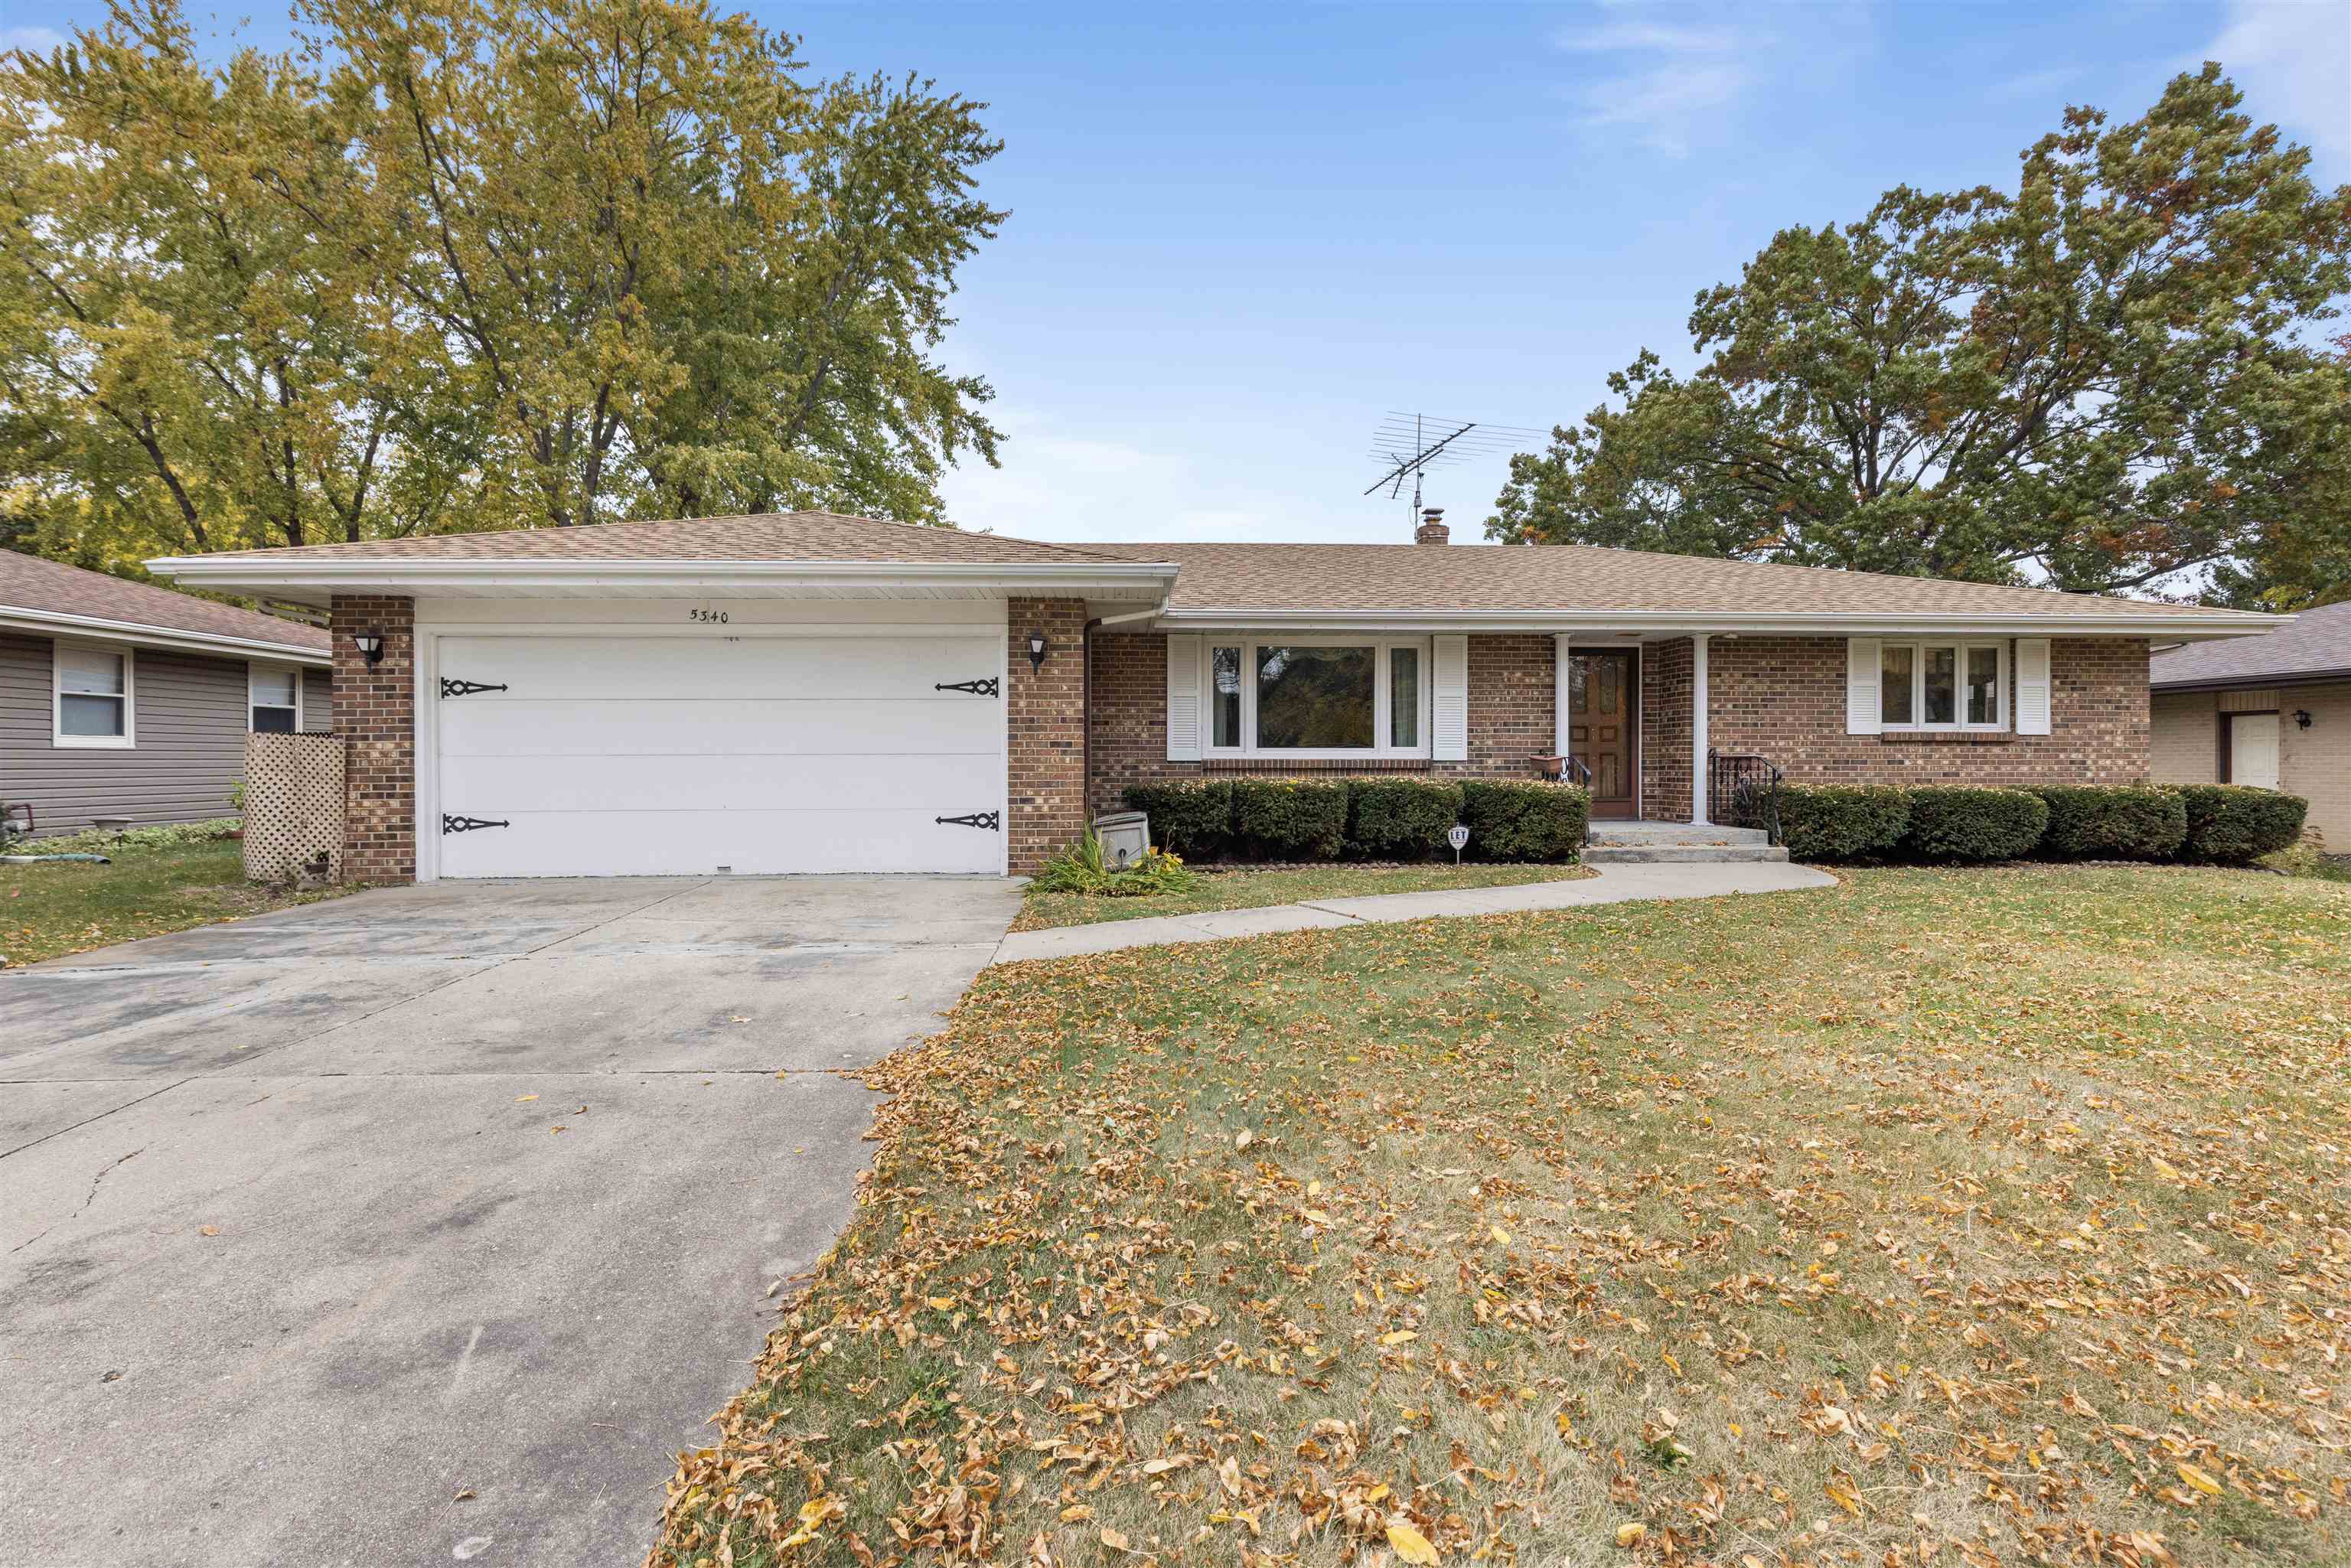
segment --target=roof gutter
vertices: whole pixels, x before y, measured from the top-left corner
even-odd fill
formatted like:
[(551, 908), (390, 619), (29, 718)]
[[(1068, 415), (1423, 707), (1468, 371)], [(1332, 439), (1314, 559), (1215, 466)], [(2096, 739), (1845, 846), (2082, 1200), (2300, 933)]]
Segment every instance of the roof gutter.
[(2257, 674), (2150, 680), (2150, 691), (2160, 693), (2263, 689), (2279, 686), (2351, 681), (2351, 665), (2335, 667), (2278, 672)]
[(330, 666), (332, 660), (329, 651), (308, 646), (37, 610), (25, 607), (0, 607), (0, 627), (105, 641), (246, 658), (257, 656), (318, 667)]
[(1959, 632), (2006, 635), (2125, 635), (2183, 641), (2267, 633), (2293, 619), (2239, 612), (2164, 614), (2091, 613), (2059, 616), (1934, 612), (1889, 615), (1851, 612), (1607, 611), (1522, 612), (1367, 609), (1282, 611), (1187, 606), (1159, 618), (1169, 629), (1236, 630), (1258, 629), (1540, 632), (1675, 635), (1694, 632), (1835, 636)]

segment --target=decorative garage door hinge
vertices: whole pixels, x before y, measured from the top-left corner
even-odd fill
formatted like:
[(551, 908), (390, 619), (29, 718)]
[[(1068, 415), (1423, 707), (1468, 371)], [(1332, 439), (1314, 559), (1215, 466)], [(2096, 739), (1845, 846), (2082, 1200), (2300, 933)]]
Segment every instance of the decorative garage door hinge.
[(961, 816), (943, 816), (934, 819), (936, 823), (966, 826), (991, 831), (1001, 831), (998, 811), (989, 810)]
[(444, 814), (442, 818), (442, 831), (444, 835), (491, 828), (504, 828), (511, 825), (510, 821), (504, 820), (486, 820), (467, 816)]
[(504, 692), (509, 689), (506, 684), (483, 684), (465, 680), (443, 677), (440, 681), (440, 695), (444, 698), (461, 696), (492, 691)]
[(981, 696), (994, 697), (1001, 695), (998, 677), (983, 677), (963, 682), (935, 684), (935, 691), (957, 691)]

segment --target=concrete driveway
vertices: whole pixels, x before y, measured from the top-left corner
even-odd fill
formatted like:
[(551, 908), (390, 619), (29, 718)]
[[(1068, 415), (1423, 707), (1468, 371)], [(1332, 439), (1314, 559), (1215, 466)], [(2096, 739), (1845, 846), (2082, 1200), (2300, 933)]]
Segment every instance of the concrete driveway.
[(851, 1211), (872, 1096), (841, 1074), (929, 1032), (987, 960), (1019, 902), (1008, 882), (880, 878), (475, 883), (384, 890), (0, 974), (0, 1560), (48, 1564), (635, 1564), (650, 1540), (670, 1457), (744, 1381), (775, 1311), (769, 1286), (810, 1268)]

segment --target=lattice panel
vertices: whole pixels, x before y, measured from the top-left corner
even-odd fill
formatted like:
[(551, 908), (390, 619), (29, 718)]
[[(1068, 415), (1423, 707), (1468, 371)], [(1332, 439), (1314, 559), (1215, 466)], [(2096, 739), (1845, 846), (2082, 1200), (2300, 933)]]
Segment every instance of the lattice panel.
[(345, 743), (340, 735), (258, 733), (247, 735), (243, 853), (245, 873), (249, 880), (277, 883), (340, 880), (343, 871), (345, 788)]

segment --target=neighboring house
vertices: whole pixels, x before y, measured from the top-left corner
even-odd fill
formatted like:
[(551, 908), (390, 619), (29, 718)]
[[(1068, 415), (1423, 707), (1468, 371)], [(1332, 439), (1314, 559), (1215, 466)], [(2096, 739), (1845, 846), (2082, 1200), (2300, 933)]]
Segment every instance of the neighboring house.
[(2012, 588), (1570, 547), (1453, 548), (1433, 513), (1412, 545), (1058, 544), (807, 513), (462, 535), (158, 560), (152, 568), (181, 581), (328, 605), (335, 651), (335, 728), (350, 736), (347, 866), (360, 880), (557, 874), (1031, 871), (1136, 779), (1308, 770), (1531, 778), (1538, 755), (1572, 752), (1591, 772), (1597, 815), (1687, 821), (1706, 815), (1710, 751), (1761, 755), (1802, 781), (2127, 782), (2148, 774), (2148, 643), (2260, 633), (2279, 618)]
[(2231, 782), (2284, 789), (2310, 800), (2308, 824), (2332, 853), (2351, 853), (2351, 601), (2302, 612), (2290, 625), (2262, 637), (2216, 643), (2193, 643), (2157, 653), (2152, 663), (2152, 772), (2158, 781), (2174, 783)]
[(244, 775), (245, 737), (249, 730), (329, 728), (329, 636), (320, 629), (7, 550), (0, 550), (0, 804), (30, 804), (42, 834), (87, 829), (97, 817), (120, 817), (140, 825), (204, 820), (232, 814), (231, 791)]

